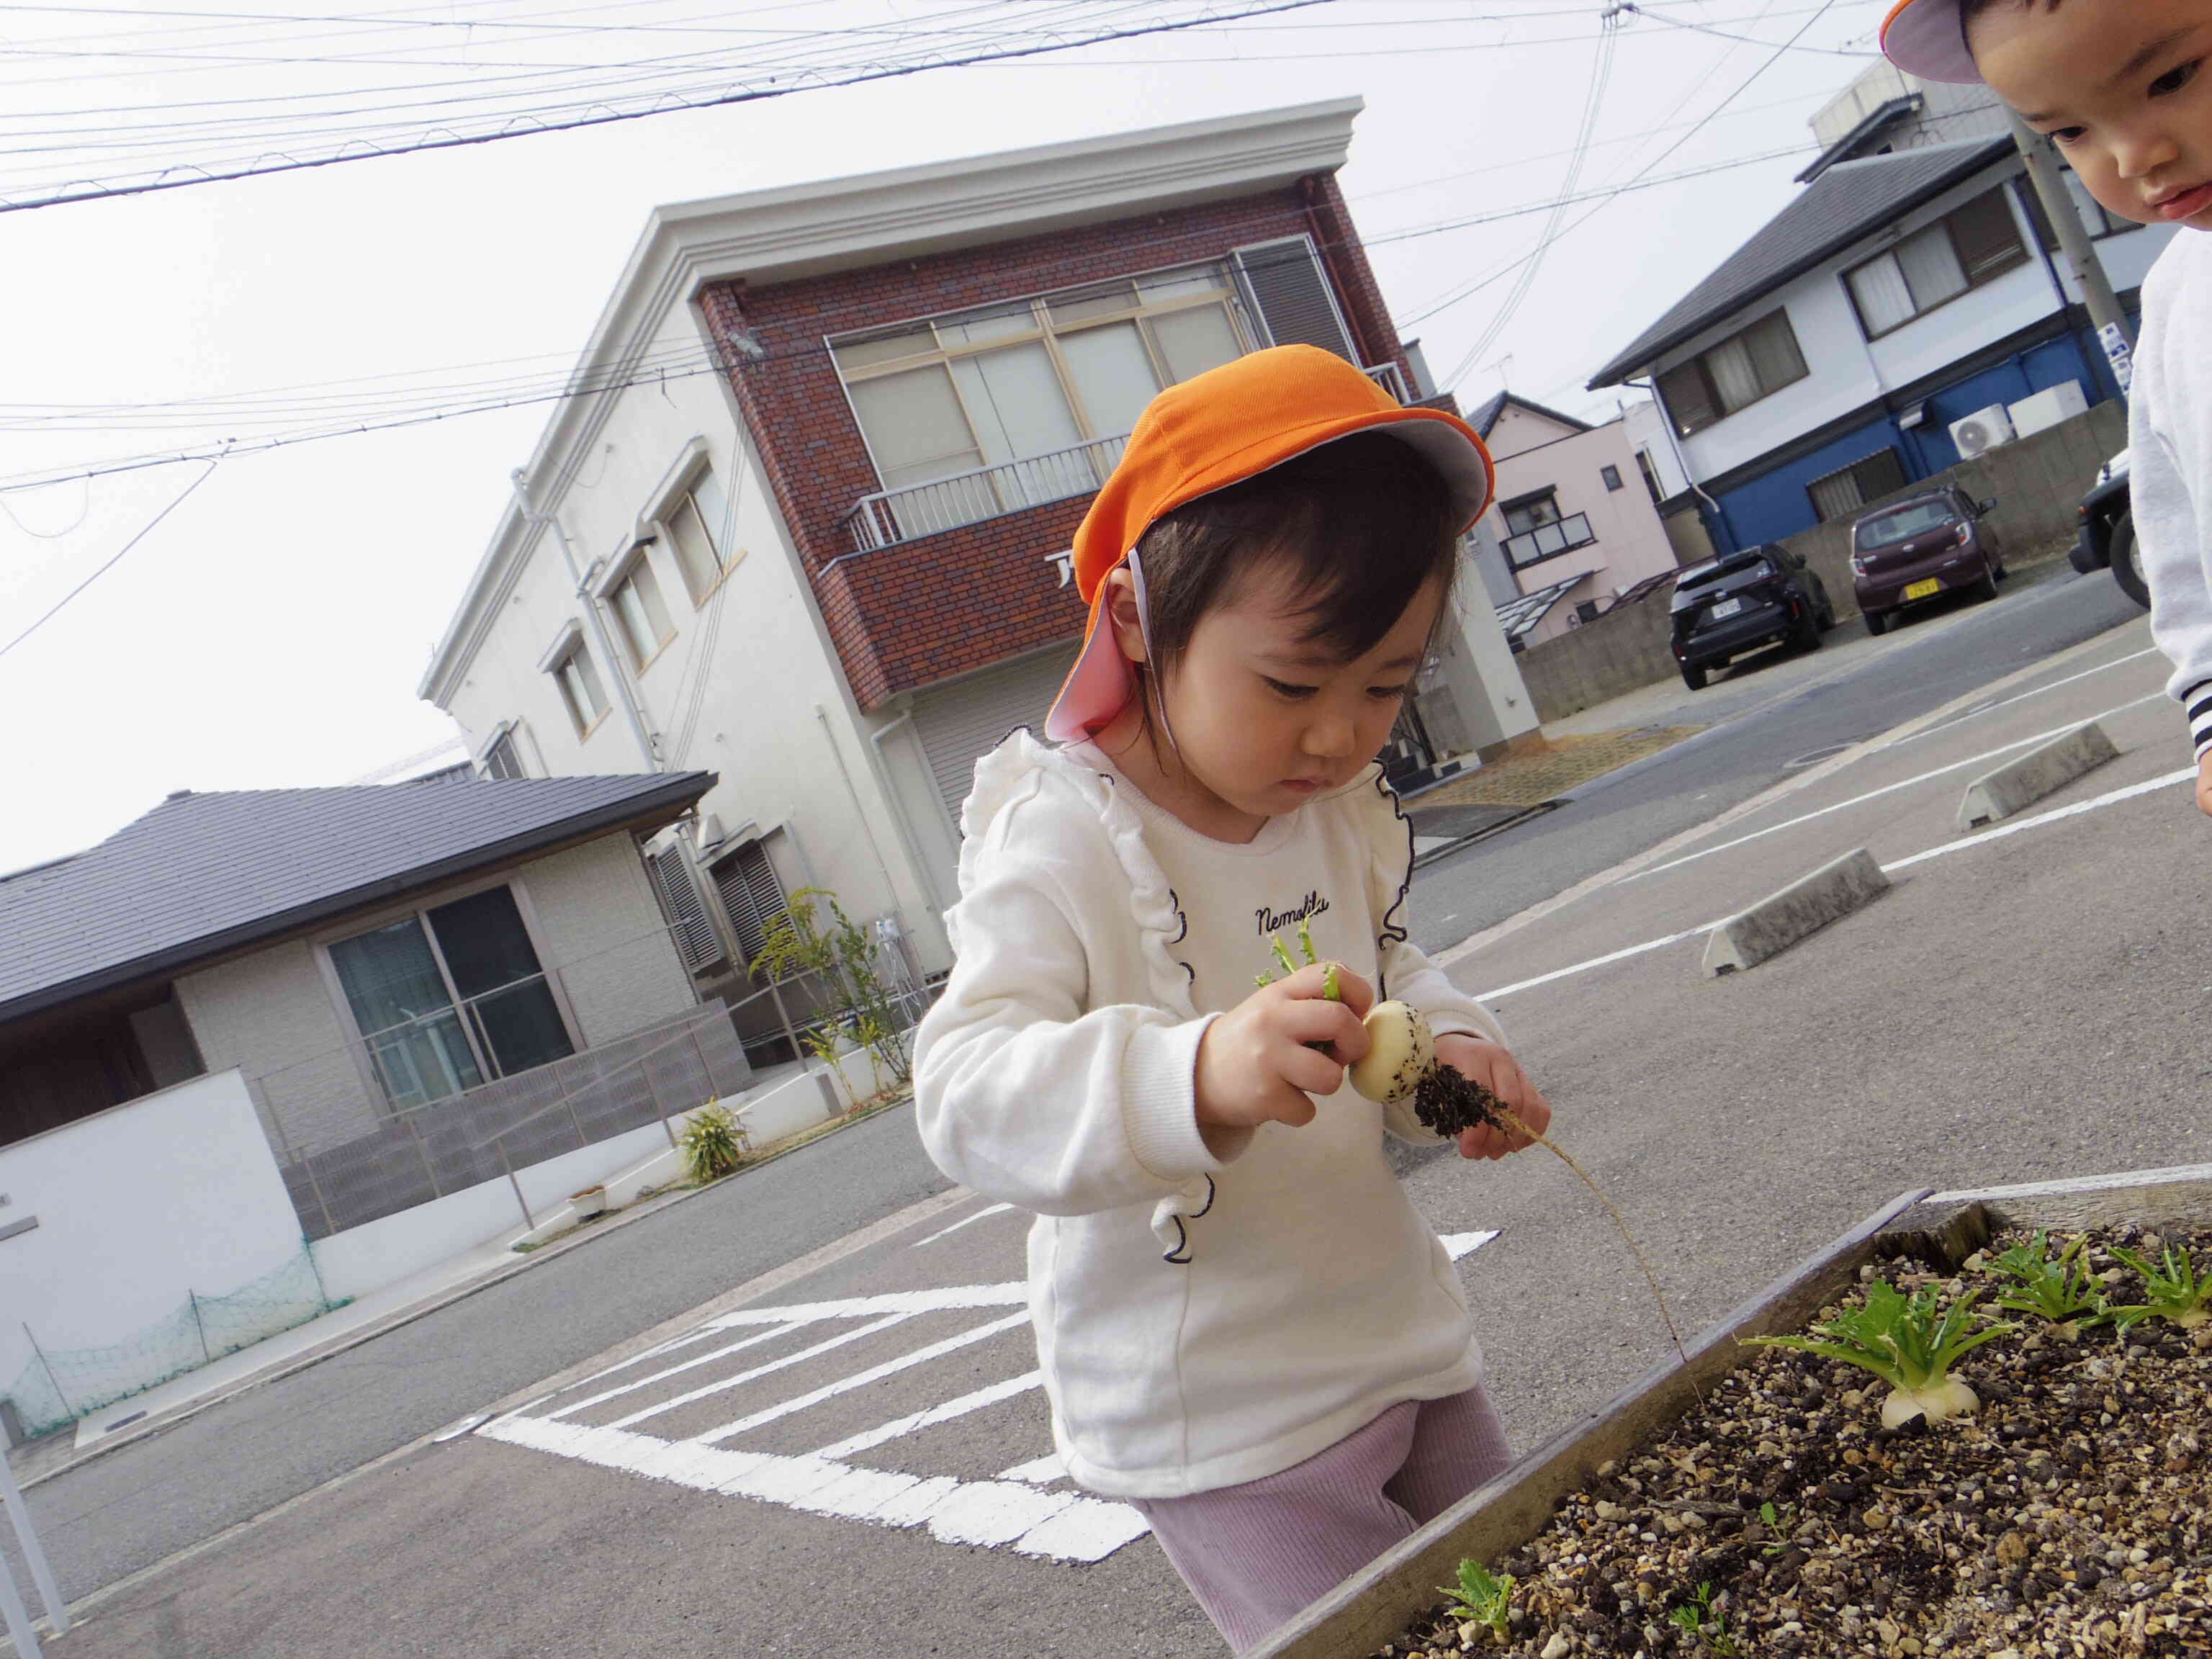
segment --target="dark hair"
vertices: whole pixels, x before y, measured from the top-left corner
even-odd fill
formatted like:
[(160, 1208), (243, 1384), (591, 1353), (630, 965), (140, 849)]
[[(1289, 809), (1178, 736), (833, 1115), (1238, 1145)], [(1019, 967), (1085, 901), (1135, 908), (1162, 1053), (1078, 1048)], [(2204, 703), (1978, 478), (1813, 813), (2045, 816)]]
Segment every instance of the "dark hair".
[(1458, 563), (1455, 509), (1443, 477), (1410, 445), (1382, 433), (1362, 432), (1338, 440), (1178, 508), (1154, 522), (1138, 543), (1148, 599), (1151, 648), (1163, 672), (1186, 651), (1200, 618), (1233, 595), (1239, 580), (1264, 569), (1288, 570), (1308, 623), (1303, 639), (1323, 642), (1344, 661), (1360, 657), (1388, 635), (1416, 598), (1431, 586), (1441, 586), (1445, 600), (1437, 624), (1447, 616)]

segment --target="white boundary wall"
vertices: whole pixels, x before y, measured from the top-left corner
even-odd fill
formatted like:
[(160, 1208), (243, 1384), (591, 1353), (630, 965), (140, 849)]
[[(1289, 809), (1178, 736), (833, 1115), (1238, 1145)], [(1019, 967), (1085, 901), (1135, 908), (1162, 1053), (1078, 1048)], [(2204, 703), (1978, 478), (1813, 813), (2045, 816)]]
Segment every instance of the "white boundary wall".
[(0, 1242), (0, 1392), (14, 1382), (33, 1357), (24, 1324), (50, 1349), (106, 1346), (176, 1312), (190, 1293), (223, 1295), (297, 1256), (302, 1248), (300, 1225), (240, 1072), (233, 1070), (196, 1079), (0, 1149), (0, 1227), (36, 1216), (37, 1227)]

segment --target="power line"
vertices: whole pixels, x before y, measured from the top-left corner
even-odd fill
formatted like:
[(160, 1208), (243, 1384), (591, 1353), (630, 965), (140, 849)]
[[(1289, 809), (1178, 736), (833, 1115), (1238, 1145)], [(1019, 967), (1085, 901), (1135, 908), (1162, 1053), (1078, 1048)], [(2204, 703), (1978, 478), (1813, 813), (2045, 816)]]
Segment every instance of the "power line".
[(754, 102), (819, 88), (860, 84), (945, 68), (957, 68), (1204, 27), (1209, 24), (1336, 3), (1339, 0), (1256, 0), (1243, 5), (1208, 5), (1192, 16), (1156, 20), (1133, 27), (1059, 34), (1027, 30), (1000, 45), (957, 56), (862, 65), (844, 70), (782, 69), (769, 78), (789, 84), (743, 85), (717, 92), (692, 94), (670, 88), (655, 94), (643, 108), (610, 108), (603, 102), (563, 118), (546, 120), (514, 114), (500, 128), (476, 132), (434, 131), (401, 143), (379, 144), (359, 138), (326, 155), (261, 156), (251, 161), (179, 164), (137, 182), (94, 181), (59, 186), (27, 199), (0, 199), (0, 212), (11, 212), (167, 191), (228, 179), (262, 177), (381, 157), (474, 146), (556, 131), (574, 131), (672, 113)]
[(114, 567), (215, 472), (222, 459), (219, 455), (210, 459), (207, 469), (157, 514), (153, 520), (132, 537), (115, 554), (94, 570), (52, 607), (0, 648), (0, 658), (21, 645), (103, 574)]

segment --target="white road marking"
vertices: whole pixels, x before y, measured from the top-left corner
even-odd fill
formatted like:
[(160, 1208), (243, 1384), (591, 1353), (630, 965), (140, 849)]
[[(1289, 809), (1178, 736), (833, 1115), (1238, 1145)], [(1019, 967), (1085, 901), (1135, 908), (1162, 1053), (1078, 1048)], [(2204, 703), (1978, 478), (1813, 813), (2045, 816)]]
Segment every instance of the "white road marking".
[(1011, 1204), (997, 1203), (988, 1206), (924, 1238), (915, 1241), (913, 1248), (919, 1248), (942, 1238), (975, 1222), (1010, 1211), (1014, 1207)]
[(798, 1396), (690, 1437), (691, 1443), (710, 1444), (735, 1437), (855, 1389), (896, 1374), (981, 1340), (1027, 1325), (1030, 1316), (1025, 1310), (959, 1333)]
[(1971, 757), (1862, 794), (1705, 849), (1634, 872), (1623, 879), (1622, 884), (1659, 874), (1865, 803), (1996, 758), (2000, 756), (2063, 736), (2094, 720), (2100, 720), (2150, 702), (2163, 701), (2164, 694), (2158, 691), (2052, 730), (2002, 745)]
[(2095, 675), (2156, 653), (2155, 647), (2139, 651), (2022, 693), (1970, 710), (1949, 720), (1944, 721), (1881, 746), (1875, 753), (1948, 731), (1966, 721), (2040, 696)]
[[(1891, 861), (1882, 866), (1886, 874), (1989, 843), (1996, 840), (2106, 808), (2198, 778), (2197, 768), (2190, 767), (2102, 795)], [(1478, 1000), (1487, 1004), (1514, 994), (1645, 954), (1711, 932), (1730, 918), (1724, 918), (1595, 957), (1512, 985), (1477, 994)]]
[(812, 1346), (680, 1395), (616, 1421), (611, 1426), (626, 1428), (651, 1417), (770, 1375), (896, 1325), (914, 1316), (899, 1312), (890, 1314), (866, 1325), (825, 1340)]
[[(980, 1410), (1042, 1385), (1042, 1371), (1034, 1370), (1022, 1375), (987, 1387), (855, 1435), (817, 1451), (811, 1455), (838, 1462), (906, 1434)], [(1005, 1478), (1027, 1479), (1015, 1470), (1005, 1471)]]
[[(698, 1490), (884, 1526), (922, 1528), (944, 1541), (1012, 1548), (1019, 1553), (1077, 1562), (1099, 1561), (1149, 1531), (1134, 1508), (1077, 1492), (1043, 1491), (1068, 1474), (1057, 1450), (1013, 1465), (994, 1479), (967, 1480), (867, 1468), (848, 1461), (873, 1448), (1041, 1388), (1042, 1371), (1031, 1369), (798, 1455), (730, 1450), (715, 1443), (1027, 1323), (1028, 1285), (1017, 1282), (941, 1288), (774, 1307), (746, 1307), (717, 1316), (660, 1352), (744, 1327), (763, 1328), (744, 1341), (684, 1361), (545, 1416), (528, 1414), (556, 1396), (544, 1396), (475, 1429), (483, 1437)], [(631, 1425), (678, 1405), (745, 1384), (926, 1312), (1009, 1307), (1016, 1310), (684, 1440), (672, 1441), (634, 1431)], [(676, 1376), (757, 1343), (823, 1322), (860, 1321), (856, 1328), (601, 1427), (562, 1419), (586, 1406)], [(1494, 1228), (1441, 1236), (1455, 1261), (1500, 1236)], [(600, 1376), (638, 1363), (636, 1356)]]

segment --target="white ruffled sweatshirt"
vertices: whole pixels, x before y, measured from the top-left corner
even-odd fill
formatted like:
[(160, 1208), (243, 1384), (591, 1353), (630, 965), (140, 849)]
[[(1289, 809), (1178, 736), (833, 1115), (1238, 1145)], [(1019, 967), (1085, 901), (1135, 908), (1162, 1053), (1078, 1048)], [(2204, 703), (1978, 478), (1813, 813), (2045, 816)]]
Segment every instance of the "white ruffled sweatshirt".
[(2152, 634), (2172, 668), (2166, 690), (2185, 709), (2197, 758), (2212, 750), (2212, 235), (2185, 229), (2170, 242), (2143, 283), (2142, 329), (2130, 399), (2130, 495), (2136, 531), (2152, 602)]
[(1248, 996), (1270, 961), (1267, 936), (1310, 923), (1319, 951), (1426, 1013), (1436, 1030), (1504, 1041), (1496, 1020), (1410, 945), (1400, 920), (1411, 871), (1412, 831), (1378, 769), (1268, 824), (1249, 848), (1208, 841), (1147, 801), (1094, 746), (1048, 747), (1020, 731), (979, 763), (963, 817), (959, 902), (946, 915), (957, 959), (947, 988), (919, 1031), (915, 1075), (920, 1134), (939, 1167), (976, 1194), (1036, 1212), (1028, 1246), (1030, 1306), (1058, 1450), (1077, 1484), (1107, 1497), (1172, 1498), (1255, 1480), (1304, 1462), (1402, 1401), (1442, 1398), (1479, 1384), (1484, 1366), (1455, 1264), (1406, 1195), (1384, 1155), (1383, 1134), (1438, 1145), (1405, 1103), (1385, 1109), (1345, 1085), (1300, 1128), (1272, 1123), (1206, 1146), (1194, 1115), (1195, 1051), (1211, 1018)]

